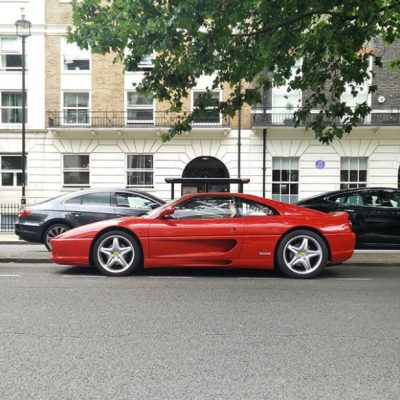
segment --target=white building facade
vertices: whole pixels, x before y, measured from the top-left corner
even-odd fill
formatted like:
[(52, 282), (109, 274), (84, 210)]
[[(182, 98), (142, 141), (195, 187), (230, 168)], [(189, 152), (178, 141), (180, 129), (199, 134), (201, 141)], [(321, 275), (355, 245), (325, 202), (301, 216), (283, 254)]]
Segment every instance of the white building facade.
[[(0, 83), (1, 105), (0, 142), (1, 173), (0, 192), (2, 203), (19, 203), (21, 196), (21, 51), (14, 24), (20, 17), (20, 8), (24, 6), (26, 18), (32, 22), (32, 35), (27, 38), (26, 82), (27, 86), (27, 132), (26, 141), (27, 163), (27, 203), (31, 204), (70, 191), (82, 188), (131, 187), (143, 189), (165, 199), (171, 198), (171, 187), (164, 179), (174, 177), (211, 177), (250, 178), (250, 182), (243, 187), (245, 192), (293, 202), (309, 196), (343, 187), (370, 186), (399, 187), (400, 145), (400, 85), (395, 73), (380, 93), (369, 100), (373, 108), (372, 116), (349, 135), (327, 146), (319, 143), (311, 131), (291, 126), (288, 118), (301, 100), (301, 93), (294, 98), (290, 107), (282, 103), (282, 89), (272, 92), (267, 104), (260, 108), (244, 108), (241, 112), (241, 126), (237, 116), (229, 120), (211, 114), (194, 124), (192, 131), (163, 144), (160, 136), (175, 119), (167, 112), (165, 105), (135, 93), (133, 83), (139, 81), (148, 65), (144, 62), (142, 71), (124, 72), (123, 67), (112, 63), (112, 57), (102, 57), (83, 51), (65, 42), (65, 33), (70, 20), (70, 2), (57, 0), (0, 1), (0, 33), (1, 55)], [(202, 77), (185, 105), (189, 110), (196, 106), (196, 94), (209, 86), (212, 77)], [(200, 185), (176, 185), (175, 195), (205, 189)], [(225, 99), (229, 94), (229, 86), (214, 95), (215, 99)], [(236, 192), (237, 186), (232, 184), (228, 189)], [(228, 190), (225, 186), (213, 190)]]

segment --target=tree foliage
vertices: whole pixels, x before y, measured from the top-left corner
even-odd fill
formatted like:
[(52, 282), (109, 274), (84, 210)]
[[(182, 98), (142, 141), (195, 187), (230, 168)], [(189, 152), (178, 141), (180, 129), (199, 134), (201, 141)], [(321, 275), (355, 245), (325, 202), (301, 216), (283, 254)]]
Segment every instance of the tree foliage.
[[(129, 70), (135, 69), (142, 58), (154, 52), (154, 68), (148, 71), (138, 90), (153, 94), (161, 101), (169, 101), (174, 112), (182, 109), (182, 102), (201, 75), (215, 74), (211, 90), (220, 87), (227, 81), (232, 87), (232, 96), (217, 106), (222, 114), (231, 116), (244, 104), (255, 105), (261, 101), (261, 94), (275, 85), (288, 84), (288, 91), (301, 90), (308, 94), (301, 107), (295, 114), (295, 126), (304, 123), (315, 132), (316, 137), (323, 143), (329, 143), (335, 138), (340, 138), (368, 114), (370, 109), (366, 103), (359, 104), (353, 109), (339, 99), (349, 84), (355, 96), (360, 86), (373, 75), (369, 62), (371, 56), (376, 67), (382, 65), (381, 59), (366, 49), (374, 48), (378, 39), (390, 44), (400, 37), (400, 0), (167, 0), (83, 0), (73, 2), (73, 25), (69, 32), (69, 40), (77, 42), (79, 46), (103, 54), (114, 52)], [(188, 115), (169, 130), (167, 139), (189, 128), (194, 115)], [(301, 57), (302, 63), (293, 76), (293, 68)], [(316, 117), (310, 119), (310, 110), (320, 110)], [(375, 85), (369, 85), (369, 93), (378, 89)], [(201, 103), (207, 104), (207, 94)], [(242, 82), (252, 83), (243, 87)]]

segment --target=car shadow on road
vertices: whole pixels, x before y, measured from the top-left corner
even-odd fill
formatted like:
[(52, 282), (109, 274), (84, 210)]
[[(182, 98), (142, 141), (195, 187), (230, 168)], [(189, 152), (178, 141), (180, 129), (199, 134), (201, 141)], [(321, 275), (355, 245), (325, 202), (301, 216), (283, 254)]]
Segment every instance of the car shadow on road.
[[(225, 278), (235, 278), (239, 277), (258, 278), (282, 278), (285, 276), (277, 271), (269, 270), (247, 269), (237, 269), (207, 268), (178, 268), (147, 269), (123, 278), (148, 277), (193, 277), (214, 278), (218, 277)], [(61, 275), (80, 276), (103, 276), (95, 267), (67, 267), (56, 272)]]
[[(212, 268), (207, 267), (201, 268), (184, 268), (180, 267), (172, 268), (164, 268), (146, 269), (139, 272), (119, 279), (126, 278), (146, 277), (175, 278), (194, 278), (198, 277), (205, 278), (241, 278), (290, 279), (279, 271), (254, 269)], [(380, 268), (372, 268), (369, 266), (353, 266), (342, 264), (343, 265), (328, 266), (316, 280), (323, 279), (367, 279), (367, 278), (396, 275), (397, 268), (382, 267)], [(94, 267), (71, 267), (65, 266), (65, 268), (56, 271), (57, 274), (80, 277), (79, 276), (105, 277)]]

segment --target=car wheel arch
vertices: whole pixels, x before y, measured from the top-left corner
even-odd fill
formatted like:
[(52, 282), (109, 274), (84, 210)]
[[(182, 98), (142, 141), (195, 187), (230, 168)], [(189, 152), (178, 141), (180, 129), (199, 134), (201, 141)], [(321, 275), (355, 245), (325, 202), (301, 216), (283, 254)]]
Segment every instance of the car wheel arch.
[(322, 233), (317, 229), (313, 227), (307, 226), (297, 226), (288, 230), (283, 234), (282, 235), (277, 242), (274, 251), (274, 269), (278, 271), (277, 258), (277, 252), (280, 244), (284, 239), (286, 236), (295, 231), (302, 230), (307, 230), (312, 232), (318, 235), (325, 243), (327, 247), (328, 251), (328, 261), (332, 260), (331, 259), (331, 250), (328, 242)]
[(56, 218), (58, 219), (52, 219), (48, 221), (43, 225), (41, 235), (41, 241), (43, 242), (45, 238), (44, 237), (45, 234), (48, 228), (53, 225), (60, 224), (64, 225), (70, 228), (71, 229), (73, 228), (72, 224), (68, 221), (64, 219), (60, 218)]
[(142, 265), (144, 262), (144, 252), (141, 240), (139, 238), (135, 233), (128, 229), (120, 226), (111, 226), (99, 231), (93, 239), (89, 250), (89, 261), (90, 265), (94, 265), (93, 256), (93, 250), (96, 242), (99, 237), (105, 233), (113, 231), (119, 231), (124, 232), (131, 236), (135, 239), (139, 246), (141, 252), (142, 258)]

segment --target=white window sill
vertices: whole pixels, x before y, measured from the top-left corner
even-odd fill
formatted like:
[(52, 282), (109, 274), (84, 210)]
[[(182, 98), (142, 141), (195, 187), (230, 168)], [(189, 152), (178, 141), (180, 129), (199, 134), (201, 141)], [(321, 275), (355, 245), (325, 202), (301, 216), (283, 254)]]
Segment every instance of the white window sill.
[(60, 72), (64, 75), (91, 75), (91, 70), (63, 70)]

